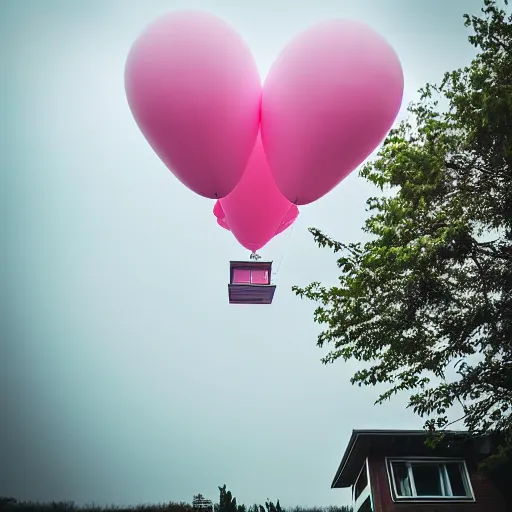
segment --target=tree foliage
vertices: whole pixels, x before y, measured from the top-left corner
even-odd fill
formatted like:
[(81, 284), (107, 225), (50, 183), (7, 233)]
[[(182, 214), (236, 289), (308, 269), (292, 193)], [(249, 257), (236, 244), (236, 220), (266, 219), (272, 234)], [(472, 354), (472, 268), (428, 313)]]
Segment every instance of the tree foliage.
[[(194, 501), (199, 502), (205, 498), (202, 494), (193, 495), (193, 505), (183, 502), (172, 502), (156, 505), (140, 505), (132, 507), (120, 507), (116, 506), (104, 507), (90, 505), (79, 506), (72, 502), (57, 502), (43, 503), (18, 501), (14, 498), (0, 496), (0, 510), (7, 512), (103, 512), (111, 511), (120, 512), (193, 512), (201, 509), (194, 508)], [(267, 498), (265, 506), (256, 504), (249, 507), (247, 512), (352, 512), (352, 508), (348, 506), (308, 507), (296, 507), (288, 509), (283, 509), (278, 500), (275, 504)], [(247, 508), (242, 504), (238, 504), (236, 499), (224, 484), (220, 489), (219, 502), (214, 505), (215, 512), (224, 512), (228, 511), (245, 512)]]
[(226, 489), (225, 483), (222, 487), (219, 487), (220, 494), (219, 497), (219, 503), (215, 505), (215, 512), (246, 512), (246, 508), (245, 505), (237, 505), (237, 501), (230, 491)]
[(471, 433), (495, 431), (512, 433), (512, 18), (496, 0), (485, 0), (480, 16), (464, 15), (466, 25), (473, 30), (468, 40), (477, 50), (477, 55), (468, 67), (446, 73), (439, 85), (427, 84), (421, 91), (420, 101), (409, 106), (410, 117), (389, 133), (376, 159), (363, 167), (360, 175), (378, 187), (380, 194), (367, 200), (369, 216), (363, 229), (370, 237), (367, 243), (340, 243), (315, 228), (310, 229), (316, 243), (338, 253), (339, 283), (329, 288), (317, 283), (293, 288), (296, 294), (319, 303), (313, 319), (324, 327), (317, 344), (331, 349), (323, 359), (324, 363), (352, 359), (365, 363), (351, 378), (352, 384), (365, 385), (387, 384), (387, 388), (375, 403), (381, 403), (400, 391), (411, 392), (408, 406), (426, 420), (425, 426), (432, 431), (445, 428), (451, 423), (450, 410), (457, 402), (462, 406), (465, 425)]
[[(348, 506), (312, 507), (314, 508), (300, 507), (295, 507), (291, 509), (283, 509), (280, 504), (279, 499), (275, 504), (267, 498), (264, 505), (258, 504), (254, 504), (248, 507), (248, 512), (351, 512), (352, 508)], [(219, 499), (219, 503), (215, 505), (215, 512), (227, 512), (236, 510), (245, 512), (246, 508), (245, 505), (237, 505), (236, 499), (231, 492), (226, 490), (226, 485), (219, 487), (220, 494)]]
[[(16, 501), (14, 498), (6, 498), (0, 497), (0, 510), (7, 512), (191, 512), (195, 509), (189, 504), (172, 502), (158, 505), (141, 505), (130, 507), (120, 507), (115, 505), (107, 507), (96, 506), (92, 505), (78, 506), (71, 502), (55, 502), (45, 503)], [(347, 506), (333, 506), (329, 507), (296, 507), (282, 512), (352, 512), (351, 508)], [(253, 505), (248, 509), (254, 512), (265, 512), (266, 508), (261, 505)], [(267, 500), (270, 506), (273, 504)]]

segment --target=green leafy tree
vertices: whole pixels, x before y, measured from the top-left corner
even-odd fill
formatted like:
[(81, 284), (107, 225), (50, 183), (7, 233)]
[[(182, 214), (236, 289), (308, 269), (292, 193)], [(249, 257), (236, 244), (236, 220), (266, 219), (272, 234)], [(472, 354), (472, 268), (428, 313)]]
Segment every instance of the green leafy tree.
[[(15, 511), (18, 512), (53, 512), (57, 511), (70, 512), (106, 512), (110, 511), (121, 512), (193, 512), (194, 508), (189, 504), (182, 502), (171, 502), (164, 504), (155, 505), (143, 504), (131, 507), (119, 507), (114, 505), (109, 507), (89, 506), (75, 506), (73, 502), (52, 502), (48, 503), (18, 502), (13, 498), (0, 497), (0, 510), (7, 512)], [(267, 500), (271, 510), (278, 509), (284, 512), (351, 512), (352, 509), (348, 507), (314, 507), (308, 508), (300, 507), (284, 510), (283, 511), (277, 503), (275, 506)], [(248, 508), (250, 512), (265, 512), (266, 508), (261, 505), (256, 504)], [(242, 507), (244, 505), (237, 505), (238, 511)], [(227, 497), (227, 492), (224, 487), (225, 496)], [(233, 500), (231, 500), (231, 507), (233, 504)], [(194, 497), (197, 499), (200, 495)]]
[(265, 512), (265, 508), (262, 505), (254, 504), (253, 505), (249, 507), (249, 512)]
[(17, 504), (17, 500), (14, 498), (10, 497), (6, 497), (0, 496), (0, 509), (6, 508), (9, 506), (13, 506)]
[[(426, 420), (425, 426), (431, 431), (442, 429), (460, 419), (471, 433), (498, 431), (510, 434), (512, 429), (512, 17), (495, 0), (485, 0), (481, 16), (464, 16), (467, 26), (473, 29), (468, 41), (477, 49), (477, 55), (469, 66), (446, 74), (439, 85), (428, 85), (421, 91), (421, 100), (409, 106), (410, 119), (389, 133), (376, 159), (362, 168), (361, 175), (379, 188), (381, 193), (367, 201), (370, 215), (363, 229), (370, 240), (364, 243), (340, 243), (317, 229), (310, 229), (316, 243), (338, 253), (339, 284), (328, 288), (318, 283), (293, 288), (296, 294), (319, 303), (313, 319), (324, 327), (317, 340), (320, 347), (329, 345), (331, 349), (323, 359), (324, 363), (352, 359), (362, 362), (362, 368), (352, 376), (351, 382), (360, 386), (388, 385), (375, 403), (381, 403), (400, 391), (410, 392), (408, 406)], [(450, 410), (457, 402), (462, 406), (463, 418), (454, 419)]]
[(233, 497), (232, 493), (226, 489), (226, 485), (221, 486), (223, 487), (219, 487), (220, 494), (219, 497), (219, 503), (215, 504), (214, 508), (215, 512), (246, 512), (246, 507), (242, 504), (237, 506), (237, 501), (235, 497)]
[(265, 503), (266, 512), (283, 512), (280, 505), (279, 501), (279, 499), (275, 505), (274, 504), (274, 503), (267, 498), (266, 502)]

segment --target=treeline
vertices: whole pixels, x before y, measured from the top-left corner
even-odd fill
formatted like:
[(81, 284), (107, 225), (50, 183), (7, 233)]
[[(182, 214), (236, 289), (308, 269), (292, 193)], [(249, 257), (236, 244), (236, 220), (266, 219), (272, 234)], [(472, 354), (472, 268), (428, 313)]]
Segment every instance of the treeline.
[[(171, 502), (160, 504), (141, 504), (129, 507), (87, 505), (79, 506), (72, 502), (57, 502), (43, 503), (18, 501), (14, 498), (0, 497), (0, 511), (5, 512), (104, 512), (110, 511), (121, 512), (352, 512), (352, 508), (347, 506), (309, 507), (302, 507), (282, 508), (278, 499), (275, 504), (267, 498), (263, 505), (255, 504), (247, 507), (243, 504), (239, 504), (230, 491), (224, 486), (219, 488), (220, 494), (218, 503), (213, 503), (211, 508), (206, 507), (194, 508), (191, 504), (184, 502)], [(203, 498), (200, 494), (193, 498)]]
[(264, 505), (254, 504), (247, 508), (244, 504), (238, 504), (236, 499), (231, 492), (226, 489), (226, 484), (222, 487), (219, 487), (219, 502), (214, 505), (214, 512), (352, 512), (352, 508), (345, 506), (313, 507), (309, 508), (304, 507), (282, 508), (278, 499), (275, 504), (267, 498)]

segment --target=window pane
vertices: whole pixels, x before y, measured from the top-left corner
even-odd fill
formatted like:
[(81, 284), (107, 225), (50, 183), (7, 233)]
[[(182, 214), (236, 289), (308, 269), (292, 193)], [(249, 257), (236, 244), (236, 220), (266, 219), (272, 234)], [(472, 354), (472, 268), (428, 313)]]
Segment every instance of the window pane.
[(417, 495), (420, 496), (443, 496), (441, 484), (439, 464), (435, 463), (411, 463)]
[(468, 494), (465, 484), (465, 480), (463, 476), (463, 467), (461, 463), (446, 463), (446, 467), (451, 486), (453, 496), (467, 496)]
[(372, 512), (370, 497), (369, 497), (361, 504), (360, 508), (355, 511), (356, 512)]
[(254, 284), (269, 284), (268, 275), (268, 271), (266, 270), (252, 270), (251, 273), (251, 282)]
[(392, 472), (398, 496), (412, 496), (411, 487), (409, 479), (407, 465), (403, 462), (392, 462)]
[(355, 485), (354, 494), (354, 499), (357, 499), (361, 494), (368, 484), (367, 478), (366, 463), (363, 467), (362, 471)]
[(233, 283), (237, 284), (241, 284), (250, 283), (250, 270), (240, 269), (234, 269), (233, 276)]

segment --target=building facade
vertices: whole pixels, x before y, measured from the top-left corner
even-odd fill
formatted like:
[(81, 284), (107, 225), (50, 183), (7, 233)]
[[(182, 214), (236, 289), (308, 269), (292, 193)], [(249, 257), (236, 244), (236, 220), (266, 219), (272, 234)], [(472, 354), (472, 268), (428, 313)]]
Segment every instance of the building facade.
[(470, 439), (462, 432), (449, 432), (442, 443), (434, 449), (425, 446), (426, 431), (354, 430), (332, 484), (332, 488), (352, 488), (353, 512), (509, 512), (505, 500), (493, 483), (477, 471), (478, 463), (490, 454), (491, 446), (490, 439)]

